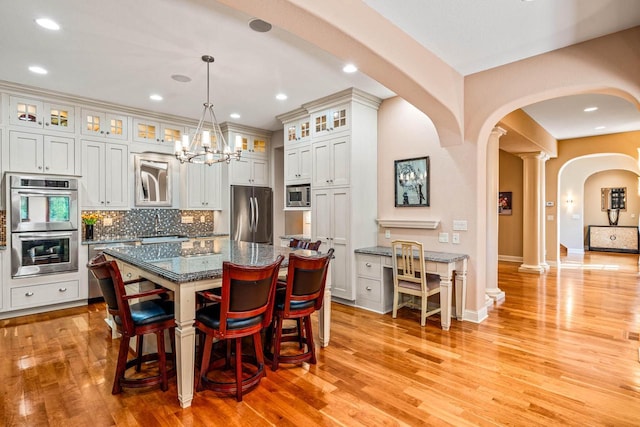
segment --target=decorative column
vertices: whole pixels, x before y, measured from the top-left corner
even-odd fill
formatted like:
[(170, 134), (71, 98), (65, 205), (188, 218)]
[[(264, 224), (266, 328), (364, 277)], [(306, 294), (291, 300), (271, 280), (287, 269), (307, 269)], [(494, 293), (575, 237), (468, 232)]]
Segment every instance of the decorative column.
[(485, 291), (487, 298), (486, 302), (489, 306), (494, 301), (499, 301), (505, 299), (505, 294), (498, 286), (498, 230), (499, 226), (498, 205), (499, 179), (499, 141), (500, 137), (506, 134), (506, 130), (499, 127), (495, 127), (490, 134), (487, 146), (487, 159), (486, 163), (487, 177), (487, 209), (486, 213), (487, 217), (486, 228), (486, 287)]
[(519, 272), (544, 273), (543, 259), (541, 255), (545, 249), (542, 244), (541, 233), (543, 230), (543, 217), (544, 213), (543, 208), (544, 205), (542, 197), (543, 191), (541, 184), (543, 177), (545, 153), (536, 152), (534, 153), (524, 153), (519, 155), (523, 160), (523, 263), (519, 268)]
[(540, 262), (545, 271), (549, 271), (550, 267), (546, 260), (546, 161), (551, 157), (547, 154), (542, 152), (541, 165), (540, 188), (541, 211), (540, 214), (541, 221), (540, 234), (539, 242), (540, 240)]

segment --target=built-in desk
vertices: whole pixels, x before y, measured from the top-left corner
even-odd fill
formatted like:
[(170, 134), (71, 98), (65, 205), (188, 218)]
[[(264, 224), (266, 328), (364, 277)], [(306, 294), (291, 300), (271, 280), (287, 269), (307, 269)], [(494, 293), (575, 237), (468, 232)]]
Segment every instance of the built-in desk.
[[(383, 313), (392, 311), (393, 299), (392, 252), (391, 247), (376, 246), (355, 250), (357, 267), (356, 300), (356, 305), (364, 308)], [(456, 297), (455, 316), (459, 321), (463, 319), (466, 302), (466, 286), (467, 264), (468, 255), (429, 251), (424, 251), (424, 255), (427, 273), (439, 275), (441, 286), (440, 300), (441, 304), (441, 325), (443, 330), (449, 330), (451, 321), (452, 291), (452, 285), (455, 280), (455, 293)]]

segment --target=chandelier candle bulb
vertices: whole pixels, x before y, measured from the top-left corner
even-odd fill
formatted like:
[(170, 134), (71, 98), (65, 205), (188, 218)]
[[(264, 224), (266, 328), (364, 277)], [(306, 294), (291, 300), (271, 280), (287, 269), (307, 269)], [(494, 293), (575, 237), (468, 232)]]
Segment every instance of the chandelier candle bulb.
[(205, 147), (211, 147), (211, 143), (210, 132), (205, 130), (205, 131), (202, 132), (202, 146)]
[(242, 138), (240, 135), (236, 135), (235, 142), (235, 151), (240, 152), (242, 151)]

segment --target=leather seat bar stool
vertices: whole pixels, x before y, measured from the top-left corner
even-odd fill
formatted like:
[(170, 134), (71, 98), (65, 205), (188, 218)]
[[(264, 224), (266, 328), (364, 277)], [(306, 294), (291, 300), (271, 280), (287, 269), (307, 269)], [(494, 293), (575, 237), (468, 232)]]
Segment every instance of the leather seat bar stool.
[[(237, 401), (242, 401), (243, 393), (252, 387), (257, 385), (265, 374), (261, 334), (262, 330), (271, 323), (276, 285), (279, 269), (284, 257), (279, 255), (273, 264), (265, 266), (243, 266), (224, 261), (221, 291), (219, 295), (213, 292), (202, 293), (206, 297), (218, 303), (203, 307), (197, 311), (195, 325), (198, 330), (205, 334), (199, 371), (196, 381), (196, 390), (200, 391), (204, 388), (220, 392), (235, 392)], [(255, 356), (242, 353), (242, 338), (252, 336)], [(225, 344), (222, 354), (215, 358), (214, 339), (216, 344)], [(233, 350), (235, 357), (230, 358)]]
[[(108, 311), (113, 317), (116, 329), (121, 334), (121, 338), (112, 394), (117, 394), (121, 392), (123, 387), (134, 388), (151, 386), (160, 384), (161, 390), (166, 391), (168, 387), (168, 378), (175, 375), (175, 329), (174, 306), (173, 301), (168, 300), (168, 290), (158, 288), (127, 295), (125, 286), (137, 283), (153, 283), (141, 278), (123, 282), (117, 263), (101, 254), (89, 261), (87, 267), (97, 280), (107, 305)], [(136, 372), (141, 372), (143, 363), (158, 361), (157, 374), (144, 377), (132, 376), (126, 377), (127, 370), (134, 367)], [(157, 352), (150, 354), (142, 354), (143, 344), (143, 338), (144, 334), (155, 334), (157, 342)], [(137, 337), (137, 353), (134, 359), (128, 360), (130, 341), (132, 337)], [(165, 330), (169, 331), (172, 352), (167, 354), (165, 348)], [(131, 304), (132, 299), (146, 298), (153, 296), (160, 297)], [(167, 366), (167, 356), (172, 362), (171, 370)]]
[[(271, 367), (274, 371), (278, 369), (280, 363), (298, 364), (306, 361), (312, 364), (316, 364), (315, 350), (311, 320), (311, 314), (322, 307), (329, 263), (334, 251), (332, 247), (325, 255), (306, 257), (292, 252), (289, 256), (287, 279), (285, 288), (277, 289), (273, 323), (267, 331), (266, 348), (265, 355), (271, 362)], [(282, 354), (282, 342), (299, 342), (301, 351), (291, 354)], [(301, 325), (293, 335), (283, 328), (283, 322), (289, 319), (295, 319), (300, 321)], [(306, 350), (301, 347), (306, 346)]]

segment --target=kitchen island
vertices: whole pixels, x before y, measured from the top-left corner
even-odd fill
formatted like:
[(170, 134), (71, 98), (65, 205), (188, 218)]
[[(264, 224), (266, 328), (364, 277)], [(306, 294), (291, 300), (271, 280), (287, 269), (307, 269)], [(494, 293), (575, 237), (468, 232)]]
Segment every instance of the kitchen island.
[[(183, 408), (191, 405), (194, 389), (195, 343), (195, 330), (194, 326), (196, 297), (196, 291), (220, 287), (222, 282), (222, 263), (228, 261), (243, 265), (266, 265), (272, 263), (280, 254), (285, 257), (281, 267), (286, 268), (288, 264), (288, 255), (293, 251), (299, 254), (311, 256), (317, 252), (269, 245), (235, 241), (227, 238), (212, 238), (210, 239), (193, 239), (186, 241), (134, 246), (127, 246), (104, 249), (104, 253), (117, 261), (119, 265), (134, 277), (143, 277), (174, 292), (176, 327), (176, 354), (178, 399)], [(319, 332), (320, 342), (323, 347), (329, 344), (330, 302), (330, 274), (328, 275), (323, 307), (319, 314)]]

